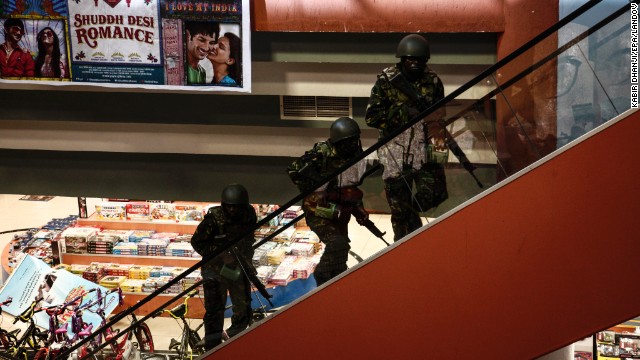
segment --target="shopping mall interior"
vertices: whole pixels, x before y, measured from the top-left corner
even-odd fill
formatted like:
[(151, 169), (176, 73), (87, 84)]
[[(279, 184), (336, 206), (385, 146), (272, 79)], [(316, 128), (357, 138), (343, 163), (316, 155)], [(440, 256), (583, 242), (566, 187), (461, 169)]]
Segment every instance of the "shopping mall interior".
[[(36, 271), (38, 279), (52, 268), (108, 288), (125, 288), (123, 302), (112, 314), (133, 312), (149, 326), (159, 355), (171, 354), (171, 340), (181, 337), (183, 323), (169, 316), (150, 317), (155, 311), (178, 306), (199, 278), (199, 260), (188, 242), (207, 209), (220, 203), (220, 193), (228, 183), (243, 183), (258, 214), (255, 249), (265, 256), (252, 259), (266, 285), (273, 305), (254, 290), (252, 307), (266, 311), (246, 330), (199, 358), (299, 358), (381, 358), (415, 359), (444, 358), (589, 359), (640, 358), (640, 313), (632, 280), (638, 272), (633, 214), (638, 213), (637, 150), (633, 137), (638, 132), (637, 81), (637, 1), (599, 0), (487, 0), (457, 4), (442, 0), (377, 2), (332, 0), (315, 2), (237, 0), (247, 11), (245, 86), (241, 91), (129, 86), (0, 79), (0, 92), (4, 105), (0, 122), (0, 239), (3, 272), (0, 296), (19, 293), (22, 278), (13, 274)], [(467, 160), (455, 155), (450, 144), (445, 167), (448, 198), (437, 206), (419, 211), (423, 226), (396, 241), (377, 151), (397, 139), (401, 132), (384, 137), (364, 119), (373, 84), (381, 70), (396, 63), (396, 44), (408, 33), (421, 33), (429, 39), (431, 54), (428, 65), (443, 80), (445, 97), (413, 117), (413, 124), (436, 113)], [(349, 224), (350, 252), (347, 271), (317, 287), (312, 270), (325, 246), (299, 217), (301, 200), (312, 192), (299, 190), (287, 175), (287, 167), (317, 142), (327, 140), (332, 122), (341, 115), (353, 118), (361, 129), (362, 153), (324, 180), (331, 180), (360, 161), (371, 170), (361, 182), (364, 206), (381, 236), (352, 220)], [(195, 329), (203, 322), (203, 295), (201, 290), (188, 300), (188, 325)], [(163, 234), (162, 253), (150, 253), (159, 242), (132, 240), (138, 230)], [(3, 311), (1, 329), (27, 331), (27, 324), (12, 324), (20, 310)], [(109, 232), (128, 237), (95, 245), (100, 232)], [(277, 269), (289, 261), (299, 266), (280, 279)], [(143, 206), (146, 218), (129, 217), (127, 209)], [(127, 317), (114, 323), (118, 328), (136, 327)], [(74, 228), (93, 228), (80, 242)], [(150, 215), (154, 211), (171, 211), (171, 217)], [(143, 279), (133, 276), (141, 267), (148, 273)], [(19, 303), (29, 306), (25, 294)]]

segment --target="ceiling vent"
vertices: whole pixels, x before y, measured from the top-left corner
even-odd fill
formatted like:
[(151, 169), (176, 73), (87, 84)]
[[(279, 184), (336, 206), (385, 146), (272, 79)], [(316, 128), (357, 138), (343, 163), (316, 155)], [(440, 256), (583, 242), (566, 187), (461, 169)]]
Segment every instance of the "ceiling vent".
[(281, 119), (286, 120), (328, 120), (332, 121), (342, 116), (352, 117), (352, 103), (350, 97), (311, 96), (281, 96), (280, 101)]

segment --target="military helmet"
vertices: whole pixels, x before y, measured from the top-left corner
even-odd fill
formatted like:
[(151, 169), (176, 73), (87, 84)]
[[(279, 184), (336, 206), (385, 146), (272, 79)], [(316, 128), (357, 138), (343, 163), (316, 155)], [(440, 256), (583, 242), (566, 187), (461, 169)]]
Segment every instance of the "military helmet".
[(236, 205), (249, 205), (249, 198), (248, 193), (244, 186), (237, 184), (231, 184), (226, 186), (222, 192), (221, 199), (222, 204)]
[(336, 143), (340, 141), (360, 135), (360, 129), (356, 121), (351, 118), (347, 117), (341, 117), (334, 121), (330, 128), (330, 139), (331, 143)]
[(400, 41), (398, 45), (396, 54), (396, 58), (400, 58), (405, 56), (430, 58), (430, 48), (429, 43), (426, 38), (420, 35), (416, 34), (411, 34), (406, 36)]

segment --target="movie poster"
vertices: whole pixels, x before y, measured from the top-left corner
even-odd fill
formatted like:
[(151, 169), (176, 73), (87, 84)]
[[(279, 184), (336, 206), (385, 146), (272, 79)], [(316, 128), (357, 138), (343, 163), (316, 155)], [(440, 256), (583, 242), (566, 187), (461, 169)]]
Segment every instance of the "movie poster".
[(66, 85), (78, 84), (113, 87), (163, 88), (190, 90), (251, 92), (249, 0), (1, 0), (0, 25), (0, 82), (15, 82)]

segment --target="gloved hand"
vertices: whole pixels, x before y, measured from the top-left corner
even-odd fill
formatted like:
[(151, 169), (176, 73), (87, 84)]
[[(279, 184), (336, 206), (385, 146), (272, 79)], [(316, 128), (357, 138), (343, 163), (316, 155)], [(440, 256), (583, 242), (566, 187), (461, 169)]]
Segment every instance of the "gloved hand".
[(353, 213), (354, 217), (355, 217), (358, 224), (363, 225), (365, 221), (369, 220), (369, 215), (367, 211), (361, 206), (359, 206), (354, 208)]
[(402, 125), (405, 121), (404, 117), (407, 116), (408, 110), (406, 105), (402, 102), (393, 103), (389, 108), (387, 112), (387, 122), (388, 128), (396, 128)]

